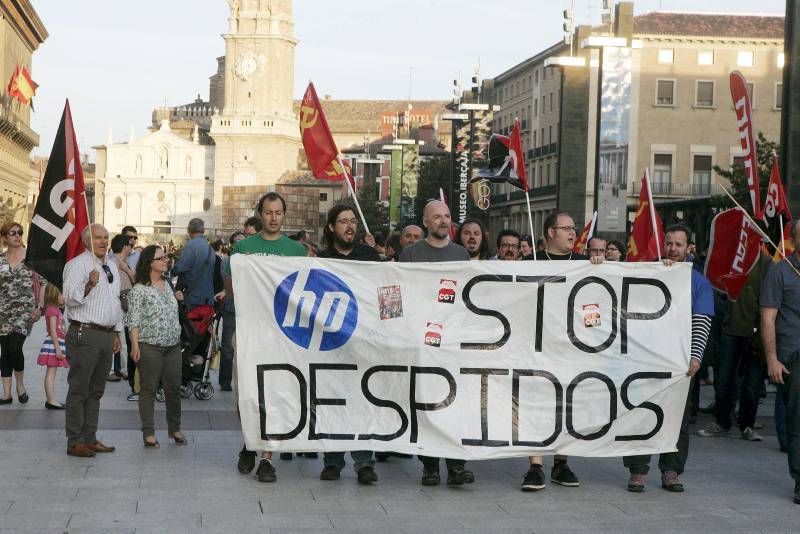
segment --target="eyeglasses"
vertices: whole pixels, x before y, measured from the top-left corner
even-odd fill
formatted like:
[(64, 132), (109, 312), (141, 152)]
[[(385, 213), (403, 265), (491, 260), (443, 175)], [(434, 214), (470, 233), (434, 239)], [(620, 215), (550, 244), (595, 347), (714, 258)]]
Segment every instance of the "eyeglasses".
[(109, 284), (113, 283), (114, 277), (113, 279), (113, 274), (109, 266), (103, 263), (102, 267), (106, 275)]
[(169, 258), (165, 255), (164, 256), (156, 257), (154, 257), (152, 261), (165, 261)]
[(577, 228), (574, 226), (555, 226), (554, 228), (563, 230), (569, 233), (572, 232), (576, 232)]
[(590, 253), (599, 254), (603, 254), (608, 250), (604, 249), (596, 249), (592, 248), (588, 250)]
[(358, 219), (354, 218), (350, 218), (352, 219), (339, 219), (335, 221), (337, 224), (350, 225), (357, 225), (358, 223)]
[(610, 246), (606, 248), (607, 253), (608, 252), (619, 252), (619, 249), (615, 247)]
[(514, 249), (519, 249), (521, 245), (517, 244), (501, 243), (499, 246), (499, 248), (503, 249), (507, 248)]
[(133, 241), (137, 241), (138, 240), (138, 236), (129, 236), (129, 239)]
[(11, 230), (7, 232), (8, 237), (9, 236), (17, 236), (22, 237), (23, 235), (23, 231), (21, 230)]

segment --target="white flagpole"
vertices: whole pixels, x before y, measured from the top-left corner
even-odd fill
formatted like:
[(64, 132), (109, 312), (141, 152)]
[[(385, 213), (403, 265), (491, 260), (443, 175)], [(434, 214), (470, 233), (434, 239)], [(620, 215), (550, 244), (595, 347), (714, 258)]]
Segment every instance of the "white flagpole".
[(786, 256), (785, 251), (785, 245), (784, 224), (783, 219), (782, 214), (779, 214), (780, 233), (781, 247), (781, 253), (784, 258)]
[(370, 234), (371, 233), (369, 229), (353, 187), (346, 169), (341, 158), (341, 155), (337, 155), (337, 159), (342, 169), (349, 191), (353, 198), (356, 208), (364, 226), (366, 233)]
[(660, 238), (656, 221), (656, 214), (653, 199), (649, 175), (649, 168), (645, 167), (645, 180), (647, 185), (649, 208), (653, 230), (655, 236), (658, 256), (658, 261), (660, 261), (662, 255)]
[(587, 241), (586, 245), (588, 248), (588, 242), (592, 237), (593, 239), (595, 231), (598, 212), (594, 211), (590, 226), (589, 234), (587, 237)]
[(531, 209), (529, 192), (527, 189), (525, 192), (529, 222), (530, 234), (533, 247), (533, 253), (534, 261), (538, 261), (537, 256), (536, 246), (537, 240), (535, 236), (534, 231), (532, 220), (532, 213)]

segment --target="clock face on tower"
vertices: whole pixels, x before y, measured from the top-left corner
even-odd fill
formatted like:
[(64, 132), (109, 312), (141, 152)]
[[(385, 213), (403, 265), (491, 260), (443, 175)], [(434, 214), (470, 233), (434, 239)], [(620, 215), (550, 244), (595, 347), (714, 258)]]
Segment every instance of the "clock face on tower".
[(235, 75), (244, 81), (249, 81), (258, 69), (258, 61), (255, 55), (251, 53), (239, 54), (234, 67), (234, 71)]

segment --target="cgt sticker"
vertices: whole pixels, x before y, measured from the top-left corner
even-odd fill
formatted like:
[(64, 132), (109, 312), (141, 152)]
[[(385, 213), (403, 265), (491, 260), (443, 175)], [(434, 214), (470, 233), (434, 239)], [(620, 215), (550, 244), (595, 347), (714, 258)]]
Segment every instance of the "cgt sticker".
[(426, 329), (425, 337), (424, 341), (426, 345), (434, 347), (440, 347), (443, 327), (441, 323), (428, 322)]
[(582, 306), (584, 322), (584, 326), (588, 328), (593, 327), (599, 327), (601, 324), (601, 318), (599, 304), (595, 303), (593, 304), (587, 304)]
[(453, 280), (445, 279), (440, 279), (440, 288), (438, 294), (437, 301), (440, 303), (445, 303), (454, 304), (456, 296), (456, 291), (457, 281)]

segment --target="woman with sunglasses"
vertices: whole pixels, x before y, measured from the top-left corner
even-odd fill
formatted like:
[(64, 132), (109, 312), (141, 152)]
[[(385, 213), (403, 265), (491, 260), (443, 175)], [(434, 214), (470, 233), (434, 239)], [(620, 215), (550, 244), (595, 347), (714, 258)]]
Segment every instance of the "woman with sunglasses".
[(136, 284), (128, 294), (128, 310), (126, 319), (131, 341), (131, 357), (136, 363), (140, 376), (139, 410), (145, 448), (160, 448), (155, 436), (154, 419), (154, 402), (159, 383), (164, 386), (167, 420), (169, 437), (178, 445), (186, 445), (187, 441), (181, 431), (181, 399), (180, 394), (181, 370), (180, 324), (178, 314), (178, 300), (184, 300), (181, 292), (172, 292), (165, 279), (168, 268), (168, 257), (161, 246), (151, 245), (143, 249), (136, 268), (135, 279)]
[(9, 222), (0, 227), (0, 237), (6, 248), (5, 252), (0, 253), (0, 375), (2, 379), (3, 393), (0, 399), (0, 405), (12, 403), (12, 375), (16, 380), (16, 391), (19, 402), (24, 404), (30, 399), (23, 383), (24, 371), (24, 362), (23, 345), (26, 338), (30, 333), (33, 324), (40, 318), (41, 312), (40, 300), (41, 295), (35, 294), (35, 289), (40, 292), (37, 274), (24, 264), (26, 251), (23, 241), (23, 227), (15, 222)]

